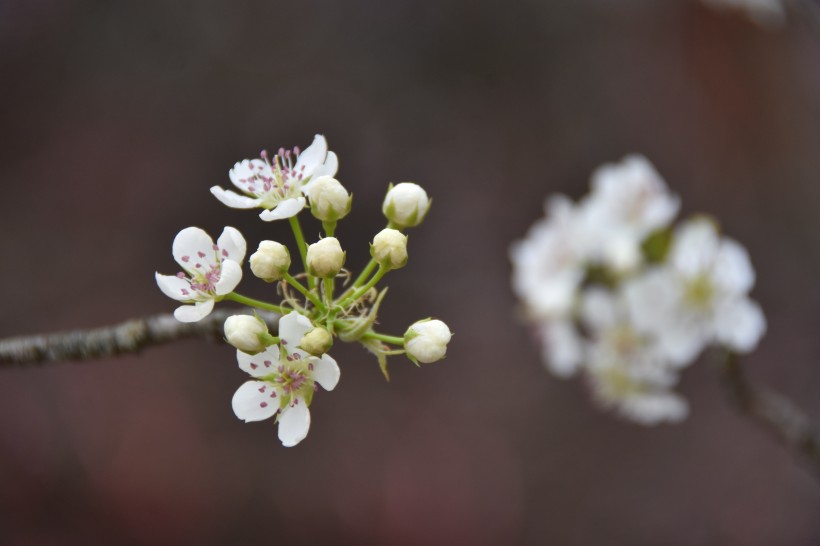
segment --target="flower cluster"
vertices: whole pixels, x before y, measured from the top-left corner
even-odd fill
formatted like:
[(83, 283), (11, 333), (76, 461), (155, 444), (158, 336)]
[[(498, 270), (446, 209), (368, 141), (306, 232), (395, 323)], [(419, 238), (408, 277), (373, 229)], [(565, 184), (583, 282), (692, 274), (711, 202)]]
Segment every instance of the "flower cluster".
[(754, 283), (754, 273), (745, 249), (738, 243), (719, 234), (716, 224), (706, 217), (695, 217), (672, 227), (679, 208), (679, 199), (670, 193), (662, 178), (645, 158), (631, 155), (618, 164), (603, 166), (592, 175), (591, 192), (576, 204), (561, 195), (547, 201), (546, 216), (533, 225), (526, 238), (512, 245), (513, 287), (542, 342), (544, 359), (552, 373), (567, 378), (582, 370), (600, 404), (642, 424), (680, 421), (689, 413), (686, 401), (673, 391), (681, 369), (692, 363), (707, 346), (717, 345), (738, 353), (754, 350), (767, 325), (760, 307), (747, 296)]
[[(382, 206), (388, 226), (375, 235), (370, 246), (371, 260), (355, 279), (344, 267), (347, 256), (335, 234), (337, 222), (350, 214), (352, 197), (335, 177), (339, 162), (322, 135), (318, 135), (305, 151), (280, 149), (271, 159), (264, 150), (260, 158), (236, 163), (229, 173), (230, 180), (241, 193), (214, 186), (210, 192), (226, 206), (241, 209), (262, 209), (259, 215), (263, 221), (288, 219), (293, 232), (303, 272), (292, 274), (291, 251), (279, 241), (263, 240), (249, 259), (252, 275), (275, 285), (278, 302), (272, 303), (249, 298), (234, 291), (242, 279), (242, 265), (247, 251), (245, 239), (236, 228), (226, 227), (216, 243), (199, 227), (182, 229), (173, 241), (173, 255), (182, 270), (176, 275), (154, 274), (161, 292), (183, 304), (173, 314), (182, 322), (198, 322), (212, 311), (217, 301), (228, 300), (280, 315), (276, 336), (270, 333), (266, 322), (259, 315), (233, 315), (224, 322), (225, 340), (236, 348), (239, 368), (251, 376), (236, 392), (231, 403), (237, 417), (247, 422), (276, 417), (280, 439), (284, 446), (294, 446), (306, 437), (310, 424), (309, 408), (318, 385), (332, 391), (339, 382), (340, 368), (329, 353), (335, 339), (359, 343), (376, 356), (382, 372), (387, 378), (387, 356), (404, 354), (416, 364), (443, 360), (452, 333), (441, 320), (423, 319), (410, 326), (403, 336), (388, 335), (373, 330), (387, 288), (377, 290), (377, 285), (388, 272), (406, 266), (408, 259), (406, 230), (421, 224), (432, 203), (424, 189), (410, 181), (390, 186)], [(312, 244), (306, 243), (298, 216), (306, 207), (322, 224), (325, 236)]]

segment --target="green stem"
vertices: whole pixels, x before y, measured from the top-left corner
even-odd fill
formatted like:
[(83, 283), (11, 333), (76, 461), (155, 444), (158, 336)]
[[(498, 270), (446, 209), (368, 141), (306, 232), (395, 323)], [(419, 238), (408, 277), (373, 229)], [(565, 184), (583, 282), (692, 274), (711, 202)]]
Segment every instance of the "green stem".
[(362, 339), (374, 339), (395, 345), (404, 346), (404, 338), (402, 337), (393, 336), (382, 334), (372, 331), (367, 331), (362, 337)]
[(335, 285), (335, 281), (332, 277), (323, 279), (324, 293), (325, 301), (329, 309), (333, 302), (333, 294)]
[(378, 265), (375, 259), (371, 257), (371, 259), (350, 287), (340, 296), (340, 300), (346, 299), (349, 296), (360, 286), (364, 283), (366, 279), (370, 276), (373, 270)]
[[(298, 246), (305, 273), (308, 271), (306, 257), (307, 247), (298, 217), (296, 215), (289, 218), (289, 222)], [(308, 273), (308, 284), (311, 290), (315, 287), (315, 281)]]
[(241, 304), (256, 308), (279, 313), (285, 315), (288, 311), (282, 307), (241, 295), (235, 292), (232, 292), (224, 296), (224, 299), (230, 300)]
[(336, 221), (328, 222), (323, 221), (322, 224), (327, 237), (332, 237), (334, 236), (337, 223)]
[(375, 275), (363, 286), (354, 291), (353, 293), (345, 298), (340, 298), (341, 300), (338, 305), (342, 308), (344, 308), (351, 303), (355, 301), (378, 283), (378, 281), (390, 270), (380, 266)]
[(303, 285), (297, 280), (286, 272), (283, 276), (284, 280), (302, 294), (318, 308), (323, 309), (325, 308), (324, 304), (321, 301), (314, 293)]

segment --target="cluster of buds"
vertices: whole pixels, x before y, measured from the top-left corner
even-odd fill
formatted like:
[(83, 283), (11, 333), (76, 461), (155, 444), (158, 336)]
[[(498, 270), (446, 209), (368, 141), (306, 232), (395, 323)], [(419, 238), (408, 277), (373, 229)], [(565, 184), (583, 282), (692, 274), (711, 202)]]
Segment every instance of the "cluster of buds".
[(747, 296), (754, 283), (754, 272), (745, 249), (733, 240), (720, 235), (715, 221), (697, 216), (673, 226), (680, 200), (669, 192), (665, 182), (645, 158), (632, 155), (619, 164), (603, 166), (592, 175), (592, 191), (577, 204), (560, 195), (547, 201), (545, 217), (534, 224), (526, 237), (512, 246), (513, 287), (542, 343), (545, 362), (554, 374), (565, 378), (582, 371), (599, 403), (642, 425), (681, 421), (688, 413), (687, 402), (673, 390), (682, 369), (695, 361), (706, 347), (716, 345), (737, 353), (753, 351), (767, 326), (761, 308)]
[[(390, 187), (382, 205), (388, 226), (375, 235), (370, 246), (371, 260), (356, 278), (344, 268), (346, 254), (335, 234), (337, 222), (349, 215), (353, 198), (335, 177), (339, 161), (320, 134), (306, 150), (281, 150), (271, 158), (263, 151), (260, 158), (237, 162), (228, 176), (240, 193), (214, 186), (210, 192), (227, 206), (240, 209), (263, 209), (259, 215), (263, 221), (289, 220), (303, 271), (294, 274), (289, 247), (277, 241), (263, 240), (249, 259), (252, 275), (277, 286), (278, 301), (274, 303), (249, 298), (234, 291), (242, 278), (242, 265), (248, 248), (240, 231), (227, 226), (215, 244), (205, 231), (195, 227), (184, 228), (173, 241), (173, 256), (183, 271), (173, 276), (156, 273), (156, 282), (164, 294), (183, 303), (174, 313), (181, 322), (196, 322), (209, 314), (217, 301), (228, 300), (280, 315), (276, 336), (269, 331), (268, 324), (257, 315), (240, 314), (229, 317), (224, 324), (225, 340), (236, 348), (239, 367), (252, 377), (237, 390), (232, 403), (236, 416), (247, 422), (275, 417), (279, 425), (279, 437), (284, 446), (294, 446), (307, 436), (310, 424), (309, 406), (318, 387), (333, 391), (339, 380), (341, 369), (329, 353), (335, 339), (360, 343), (375, 356), (386, 379), (388, 356), (404, 354), (413, 363), (430, 363), (443, 359), (452, 333), (441, 320), (423, 319), (410, 326), (403, 336), (389, 335), (373, 329), (387, 288), (376, 288), (387, 272), (404, 267), (408, 263), (407, 240), (404, 231), (421, 223), (432, 203), (424, 189), (408, 181)], [(298, 214), (307, 207), (321, 223), (325, 236), (310, 244), (305, 241)]]

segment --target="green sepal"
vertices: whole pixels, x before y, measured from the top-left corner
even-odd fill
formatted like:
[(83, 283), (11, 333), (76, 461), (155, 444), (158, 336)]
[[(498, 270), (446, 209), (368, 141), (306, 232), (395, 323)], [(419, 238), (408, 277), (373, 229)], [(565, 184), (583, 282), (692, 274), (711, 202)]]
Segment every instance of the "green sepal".
[(347, 327), (338, 327), (337, 333), (340, 340), (347, 342), (358, 341), (366, 332), (370, 330), (376, 319), (380, 305), (387, 292), (388, 287), (385, 287), (378, 295), (375, 302), (371, 307), (367, 314), (359, 317), (349, 322)]

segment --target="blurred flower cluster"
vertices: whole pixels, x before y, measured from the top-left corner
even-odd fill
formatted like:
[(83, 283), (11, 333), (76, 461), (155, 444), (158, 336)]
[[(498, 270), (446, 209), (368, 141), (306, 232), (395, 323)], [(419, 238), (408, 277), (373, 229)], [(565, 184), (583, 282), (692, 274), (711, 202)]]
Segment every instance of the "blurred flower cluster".
[(687, 402), (673, 390), (682, 369), (694, 362), (705, 347), (716, 345), (735, 352), (751, 352), (767, 328), (761, 308), (747, 296), (756, 279), (745, 248), (719, 233), (717, 224), (707, 217), (694, 217), (672, 226), (681, 204), (649, 162), (641, 156), (629, 156), (618, 164), (604, 165), (592, 174), (591, 191), (576, 204), (563, 196), (551, 197), (546, 204), (546, 216), (534, 223), (525, 239), (512, 244), (513, 287), (542, 344), (544, 361), (553, 373), (564, 378), (582, 372), (599, 404), (633, 421), (648, 425), (684, 420), (688, 412)]
[[(424, 189), (409, 181), (389, 187), (382, 207), (388, 226), (375, 235), (370, 246), (371, 260), (356, 278), (344, 266), (347, 256), (335, 234), (337, 223), (350, 213), (352, 197), (335, 177), (339, 162), (320, 134), (305, 151), (280, 149), (271, 159), (264, 150), (259, 158), (236, 163), (228, 176), (239, 193), (216, 186), (210, 188), (213, 195), (228, 207), (240, 209), (262, 209), (259, 215), (263, 221), (289, 220), (303, 271), (291, 275), (291, 252), (285, 244), (270, 240), (261, 241), (249, 259), (252, 275), (274, 286), (275, 303), (253, 299), (234, 292), (243, 277), (242, 265), (248, 248), (243, 235), (233, 227), (226, 227), (216, 242), (201, 228), (186, 227), (173, 239), (172, 254), (182, 270), (175, 275), (154, 275), (162, 293), (182, 303), (173, 314), (181, 322), (196, 322), (209, 315), (218, 301), (229, 300), (280, 315), (276, 337), (269, 332), (267, 323), (258, 315), (233, 315), (224, 322), (225, 340), (236, 348), (239, 368), (251, 376), (233, 396), (232, 406), (237, 417), (247, 422), (276, 417), (283, 446), (294, 446), (307, 436), (310, 425), (309, 408), (318, 385), (329, 391), (335, 388), (341, 375), (337, 362), (328, 354), (336, 338), (346, 342), (358, 342), (375, 355), (386, 378), (388, 356), (403, 354), (415, 363), (430, 363), (444, 358), (452, 333), (441, 320), (423, 319), (410, 326), (402, 337), (374, 331), (378, 312), (387, 291), (376, 286), (388, 272), (404, 267), (408, 263), (407, 238), (403, 231), (421, 224), (432, 203)], [(305, 240), (298, 215), (306, 208), (321, 222), (325, 236), (310, 244)]]

